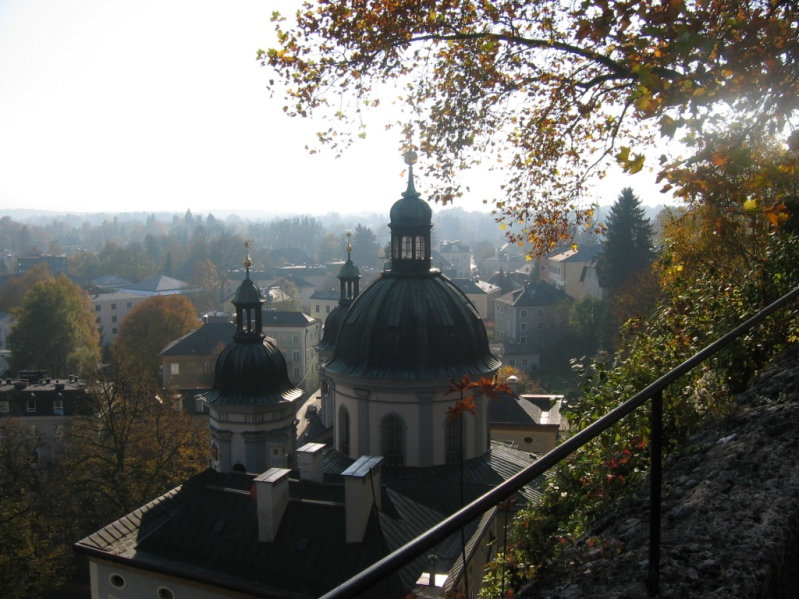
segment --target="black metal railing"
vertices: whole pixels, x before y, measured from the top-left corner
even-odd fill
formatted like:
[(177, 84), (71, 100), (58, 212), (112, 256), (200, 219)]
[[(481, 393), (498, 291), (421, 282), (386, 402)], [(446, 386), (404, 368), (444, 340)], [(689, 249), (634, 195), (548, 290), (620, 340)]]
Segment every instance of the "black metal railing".
[(799, 286), (765, 308), (742, 324), (702, 350), (613, 410), (567, 440), (526, 468), (453, 514), (435, 526), (324, 595), (319, 599), (349, 599), (358, 595), (403, 567), (420, 555), (510, 496), (651, 399), (652, 405), (650, 450), (652, 459), (650, 474), (650, 535), (647, 586), (651, 597), (659, 593), (662, 450), (662, 426), (663, 390), (685, 374), (799, 296)]

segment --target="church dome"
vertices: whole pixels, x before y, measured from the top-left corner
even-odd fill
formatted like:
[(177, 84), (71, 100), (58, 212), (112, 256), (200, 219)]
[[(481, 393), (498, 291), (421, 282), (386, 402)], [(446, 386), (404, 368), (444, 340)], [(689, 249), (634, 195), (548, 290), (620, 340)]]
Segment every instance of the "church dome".
[(280, 351), (269, 340), (258, 343), (243, 343), (234, 341), (226, 347), (217, 359), (213, 388), (205, 397), (208, 404), (215, 405), (256, 405), (275, 404), (280, 402), (293, 400), (301, 394), (300, 390), (293, 387), (289, 379), (286, 363)]
[(407, 189), (391, 209), (391, 267), (355, 299), (339, 326), (333, 356), (324, 366), (329, 373), (362, 378), (421, 381), (490, 373), (500, 367), (500, 361), (491, 354), (483, 321), (465, 294), (437, 270), (430, 269), (432, 212), (428, 203), (422, 200), (414, 188), (413, 165), (416, 159), (415, 153), (409, 152), (406, 156), (409, 172)]
[(234, 294), (233, 303), (236, 309), (236, 331), (232, 342), (220, 354), (216, 363), (213, 387), (205, 396), (206, 402), (211, 405), (246, 406), (268, 405), (295, 399), (301, 395), (302, 391), (293, 387), (289, 379), (286, 362), (280, 351), (270, 342), (266, 340), (262, 328), (262, 307), (264, 300), (258, 288), (250, 279), (249, 272), (251, 262), (248, 255), (244, 262), (246, 276)]
[(500, 367), (500, 361), (490, 353), (487, 336), (482, 320), (466, 296), (448, 279), (435, 270), (423, 276), (397, 276), (387, 271), (363, 292), (347, 311), (338, 333), (334, 356), (325, 366), (327, 372), (349, 376), (376, 379), (427, 380), (456, 377), (466, 374), (488, 373)]
[(336, 339), (342, 323), (346, 315), (347, 307), (338, 305), (328, 314), (325, 322), (321, 342), (315, 347), (319, 350), (324, 351), (332, 351), (335, 347)]

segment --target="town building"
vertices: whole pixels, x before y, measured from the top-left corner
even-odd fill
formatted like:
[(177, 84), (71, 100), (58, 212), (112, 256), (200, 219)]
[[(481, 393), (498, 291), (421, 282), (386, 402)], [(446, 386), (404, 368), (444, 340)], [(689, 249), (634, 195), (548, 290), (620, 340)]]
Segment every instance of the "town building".
[(503, 363), (525, 370), (536, 371), (541, 367), (542, 355), (549, 356), (558, 355), (564, 342), (563, 332), (567, 325), (567, 308), (573, 300), (562, 291), (544, 282), (527, 284), (523, 287), (501, 296), (495, 302), (495, 341), (503, 344)]
[(497, 399), (491, 402), (489, 408), (489, 416), (491, 424), (491, 439), (509, 444), (522, 450), (542, 455), (554, 449), (561, 437), (566, 431), (566, 420), (560, 415), (564, 396), (543, 394), (521, 394), (514, 388), (517, 384), (516, 377), (510, 376), (507, 383), (514, 389), (512, 393), (496, 392)]
[(160, 275), (136, 284), (122, 284), (115, 292), (94, 294), (89, 297), (95, 314), (96, 325), (101, 337), (101, 345), (106, 346), (111, 345), (117, 337), (121, 323), (137, 305), (150, 297), (160, 295), (190, 295), (202, 291), (183, 281)]
[(39, 264), (45, 264), (53, 277), (58, 277), (59, 275), (68, 273), (68, 263), (66, 255), (41, 255), (37, 256), (18, 257), (17, 261), (17, 275), (20, 277)]
[(601, 300), (604, 294), (597, 275), (597, 265), (602, 249), (599, 244), (567, 248), (553, 253), (542, 260), (541, 274), (546, 276), (545, 282), (563, 291), (570, 297), (574, 299), (580, 299), (588, 294)]
[(452, 281), (468, 298), (476, 308), (479, 314), (484, 321), (493, 321), (495, 317), (494, 301), (503, 294), (500, 287), (489, 282), (478, 280), (453, 278)]
[(438, 252), (450, 267), (442, 270), (449, 278), (470, 279), (472, 275), (472, 253), (469, 246), (457, 240), (455, 241), (445, 241), (441, 242)]
[(214, 379), (214, 369), (217, 357), (232, 340), (236, 331), (236, 325), (226, 316), (211, 316), (205, 315), (202, 326), (171, 342), (159, 354), (162, 360), (164, 388), (179, 388), (183, 389), (200, 388), (210, 389)]
[(86, 411), (86, 385), (76, 377), (61, 379), (49, 378), (43, 370), (21, 371), (16, 379), (8, 378), (0, 380), (0, 429), (12, 425), (24, 427), (34, 461), (40, 465), (51, 464), (56, 460), (62, 438), (67, 431), (72, 417)]
[(322, 326), (322, 321), (312, 317), (302, 312), (292, 311), (265, 310), (263, 316), (263, 330), (269, 336), (274, 338), (287, 363), (289, 377), (292, 383), (308, 393), (319, 388), (320, 380), (318, 357), (314, 349), (321, 338)]

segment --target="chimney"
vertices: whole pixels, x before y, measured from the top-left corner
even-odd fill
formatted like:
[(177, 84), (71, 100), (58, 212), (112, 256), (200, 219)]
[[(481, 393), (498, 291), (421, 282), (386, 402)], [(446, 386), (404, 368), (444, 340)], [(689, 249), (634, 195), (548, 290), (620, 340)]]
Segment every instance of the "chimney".
[(511, 375), (506, 379), (506, 384), (511, 390), (514, 396), (517, 397), (519, 396), (519, 379), (515, 375)]
[(323, 451), (326, 445), (319, 443), (307, 443), (297, 450), (300, 474), (300, 480), (307, 482), (311, 482), (320, 483), (324, 482), (323, 459)]
[(381, 506), (381, 468), (382, 456), (362, 456), (341, 474), (345, 480), (346, 542), (353, 543), (362, 542), (373, 506), (380, 510)]
[(289, 481), (288, 477), (290, 470), (279, 468), (271, 468), (254, 479), (253, 486), (251, 490), (255, 497), (257, 509), (259, 542), (271, 542), (275, 539), (280, 523), (289, 501)]

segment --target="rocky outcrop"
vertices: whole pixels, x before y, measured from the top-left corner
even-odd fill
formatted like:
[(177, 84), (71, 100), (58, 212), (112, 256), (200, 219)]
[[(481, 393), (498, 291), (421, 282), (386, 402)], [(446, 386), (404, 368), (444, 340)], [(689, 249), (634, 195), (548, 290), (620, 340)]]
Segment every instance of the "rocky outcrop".
[[(694, 437), (687, 448), (666, 463), (664, 470), (660, 597), (664, 599), (712, 598), (716, 599), (793, 599), (799, 597), (799, 347), (794, 347), (777, 360), (748, 391), (736, 398), (737, 413)], [(634, 498), (604, 517), (584, 539), (576, 544), (532, 584), (515, 595), (525, 599), (647, 599), (645, 583), (648, 560), (648, 480)]]

